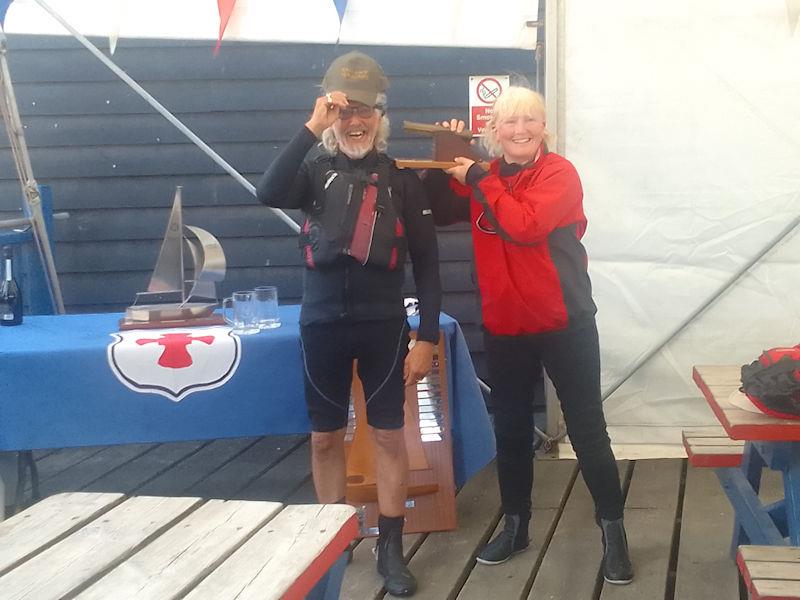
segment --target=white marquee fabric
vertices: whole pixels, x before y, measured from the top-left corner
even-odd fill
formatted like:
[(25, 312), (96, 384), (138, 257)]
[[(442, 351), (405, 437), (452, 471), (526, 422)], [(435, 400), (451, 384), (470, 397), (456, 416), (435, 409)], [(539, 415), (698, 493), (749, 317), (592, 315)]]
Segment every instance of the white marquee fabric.
[[(537, 28), (526, 26), (526, 22), (537, 20), (537, 0), (503, 0), (500, 7), (482, 0), (349, 0), (341, 27), (333, 0), (292, 0), (288, 2), (267, 0), (237, 0), (223, 40), (330, 43), (352, 44), (535, 48)], [(49, 5), (84, 35), (119, 35), (120, 39), (137, 37), (217, 40), (219, 17), (216, 0), (46, 0)], [(6, 19), (6, 32), (13, 33), (67, 34), (63, 28), (32, 0), (13, 0)]]
[[(564, 79), (564, 148), (582, 176), (589, 227), (586, 240), (599, 319), (605, 390), (610, 389), (640, 357), (652, 349), (800, 214), (800, 3), (790, 0), (671, 0), (664, 2), (569, 0), (566, 5)], [(764, 348), (800, 343), (800, 231), (799, 227), (605, 401), (606, 414), (615, 444), (679, 444), (681, 426), (717, 424), (690, 377), (693, 364), (741, 364), (752, 361)]]

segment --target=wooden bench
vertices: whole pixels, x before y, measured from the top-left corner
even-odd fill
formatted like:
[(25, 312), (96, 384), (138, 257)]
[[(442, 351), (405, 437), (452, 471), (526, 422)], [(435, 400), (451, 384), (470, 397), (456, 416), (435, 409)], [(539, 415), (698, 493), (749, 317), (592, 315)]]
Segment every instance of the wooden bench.
[(800, 600), (800, 547), (792, 546), (756, 546), (744, 545), (739, 546), (736, 559), (738, 567), (750, 595), (751, 600)]
[(51, 496), (0, 524), (0, 596), (5, 600), (54, 600), (63, 598), (133, 600), (163, 600), (177, 598), (227, 600), (252, 598), (289, 600), (305, 598), (323, 578), (337, 599), (344, 565), (343, 552), (359, 530), (354, 508), (346, 505), (284, 505), (274, 502), (204, 499), (191, 497), (124, 496), (117, 493), (68, 493)]
[(745, 441), (731, 440), (722, 427), (703, 427), (683, 430), (682, 435), (689, 462), (692, 466), (701, 467), (735, 467), (741, 464)]

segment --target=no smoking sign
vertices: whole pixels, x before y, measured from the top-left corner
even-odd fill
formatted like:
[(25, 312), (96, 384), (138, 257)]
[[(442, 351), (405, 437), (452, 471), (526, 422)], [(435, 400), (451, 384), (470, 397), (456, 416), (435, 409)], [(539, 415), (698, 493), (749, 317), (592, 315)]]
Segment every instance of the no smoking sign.
[(496, 78), (490, 77), (485, 77), (478, 82), (476, 88), (477, 97), (482, 101), (488, 104), (493, 103), (499, 96), (503, 89), (502, 85)]
[(486, 75), (484, 76), (469, 76), (469, 85), (470, 130), (476, 135), (483, 135), (488, 121), (493, 111), (493, 105), (504, 89), (509, 86), (509, 76), (497, 75)]

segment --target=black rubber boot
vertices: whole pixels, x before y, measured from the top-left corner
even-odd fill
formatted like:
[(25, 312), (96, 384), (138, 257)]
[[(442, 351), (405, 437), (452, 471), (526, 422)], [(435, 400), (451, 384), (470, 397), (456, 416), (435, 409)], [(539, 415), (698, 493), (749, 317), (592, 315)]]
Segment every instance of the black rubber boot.
[(608, 583), (622, 585), (630, 583), (634, 576), (633, 568), (630, 560), (625, 529), (622, 518), (614, 520), (599, 519), (599, 524), (601, 528), (604, 550), (602, 567), (603, 577)]
[(528, 534), (528, 527), (530, 519), (529, 515), (506, 514), (504, 529), (490, 542), (486, 545), (476, 558), (479, 563), (487, 565), (496, 565), (507, 561), (511, 556), (528, 548), (530, 542)]
[(390, 595), (402, 597), (414, 595), (417, 588), (417, 581), (405, 564), (402, 542), (402, 531), (403, 517), (389, 518), (379, 515), (379, 535), (376, 546), (377, 562), (377, 570), (384, 580), (384, 586)]

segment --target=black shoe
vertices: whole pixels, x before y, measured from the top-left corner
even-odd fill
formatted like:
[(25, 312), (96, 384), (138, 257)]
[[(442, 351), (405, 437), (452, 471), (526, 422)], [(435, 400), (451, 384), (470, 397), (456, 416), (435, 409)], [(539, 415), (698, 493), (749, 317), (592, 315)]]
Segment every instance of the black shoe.
[(389, 594), (402, 597), (409, 596), (415, 593), (417, 586), (416, 579), (407, 567), (405, 563), (402, 545), (402, 529), (395, 529), (385, 532), (381, 531), (376, 545), (377, 563), (377, 571), (384, 579), (384, 586)]
[(504, 529), (490, 542), (486, 545), (476, 558), (477, 562), (487, 565), (496, 565), (507, 561), (513, 555), (523, 551), (529, 547), (528, 526), (531, 517), (527, 516), (506, 514)]
[(614, 520), (599, 519), (604, 547), (602, 570), (605, 581), (612, 584), (623, 585), (630, 583), (634, 576), (633, 568), (630, 560), (625, 529), (622, 518)]

